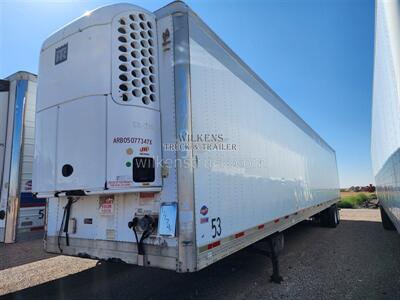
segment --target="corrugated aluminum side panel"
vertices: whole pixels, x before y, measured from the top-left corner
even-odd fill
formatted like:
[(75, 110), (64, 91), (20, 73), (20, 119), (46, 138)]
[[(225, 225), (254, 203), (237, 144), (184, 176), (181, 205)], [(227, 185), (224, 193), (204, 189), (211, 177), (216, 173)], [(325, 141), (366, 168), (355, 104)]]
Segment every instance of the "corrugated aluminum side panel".
[[(4, 163), (5, 153), (6, 135), (7, 129), (7, 123), (8, 103), (9, 93), (8, 89), (10, 84), (7, 84), (7, 88), (4, 88), (0, 93), (0, 196), (1, 194), (1, 190), (2, 184)], [(4, 240), (5, 216), (6, 208), (6, 201), (1, 201), (0, 197), (0, 243)]]
[(375, 45), (372, 120), (372, 138), (371, 150), (373, 167), (377, 188), (378, 198), (400, 233), (400, 116), (400, 4), (400, 0), (386, 1), (377, 0), (376, 4)]
[(194, 180), (195, 196), (196, 239), (198, 247), (203, 246), (264, 223), (292, 214), (297, 211), (340, 198), (335, 152), (264, 83), (260, 83), (247, 69), (207, 28), (203, 28), (197, 17), (190, 15), (190, 59), (192, 128), (193, 140), (199, 143), (193, 154), (196, 164)]
[(24, 119), (24, 130), (22, 140), (21, 172), (20, 179), (20, 190), (24, 192), (31, 192), (32, 184), (32, 171), (34, 151), (35, 120), (36, 94), (37, 82), (28, 81), (28, 86), (26, 94), (25, 110)]

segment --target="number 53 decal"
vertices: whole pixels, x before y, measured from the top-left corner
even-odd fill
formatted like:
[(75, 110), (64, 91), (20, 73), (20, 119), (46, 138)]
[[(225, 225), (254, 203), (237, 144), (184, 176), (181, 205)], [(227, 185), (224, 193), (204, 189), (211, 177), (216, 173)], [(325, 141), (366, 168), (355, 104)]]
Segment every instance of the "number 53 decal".
[(212, 228), (213, 232), (212, 238), (214, 238), (221, 235), (222, 230), (221, 225), (221, 221), (220, 217), (216, 217), (218, 218), (212, 218), (211, 223)]

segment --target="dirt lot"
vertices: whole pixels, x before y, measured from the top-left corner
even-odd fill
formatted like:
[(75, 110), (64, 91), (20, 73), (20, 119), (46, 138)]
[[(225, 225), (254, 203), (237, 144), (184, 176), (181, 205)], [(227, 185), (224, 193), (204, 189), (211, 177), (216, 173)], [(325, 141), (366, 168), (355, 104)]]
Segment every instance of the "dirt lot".
[[(178, 274), (173, 272), (149, 268), (145, 269), (128, 265), (107, 263), (96, 266), (95, 261), (68, 257), (58, 256), (0, 271), (0, 293), (14, 292), (3, 297), (7, 299), (188, 299), (298, 299), (400, 299), (400, 236), (395, 232), (389, 232), (382, 229), (378, 210), (357, 209), (357, 210), (341, 210), (342, 222), (337, 229), (321, 228), (309, 223), (299, 224), (285, 233), (285, 249), (280, 258), (282, 274), (285, 280), (281, 285), (273, 284), (268, 281), (271, 270), (271, 262), (262, 255), (256, 254), (250, 249), (245, 249), (199, 272), (191, 274)], [(7, 260), (11, 253), (5, 254), (4, 248), (0, 248), (0, 258)], [(38, 243), (32, 243), (32, 252), (37, 251)], [(20, 248), (17, 244), (10, 247)]]

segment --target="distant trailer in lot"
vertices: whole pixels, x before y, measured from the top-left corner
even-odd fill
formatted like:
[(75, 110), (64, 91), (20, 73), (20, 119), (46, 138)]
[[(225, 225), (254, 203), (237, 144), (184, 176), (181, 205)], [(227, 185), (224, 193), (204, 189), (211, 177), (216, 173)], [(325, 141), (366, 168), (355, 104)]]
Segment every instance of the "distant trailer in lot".
[(65, 26), (46, 40), (41, 50), (37, 110), (33, 190), (39, 196), (48, 198), (46, 249), (51, 252), (95, 258), (120, 260), (128, 263), (186, 272), (196, 271), (268, 236), (274, 236), (273, 245), (282, 245), (281, 231), (316, 214), (326, 226), (335, 227), (339, 222), (336, 203), (339, 199), (339, 187), (335, 151), (310, 127), (182, 2), (175, 2), (153, 13), (130, 4), (117, 4), (95, 10)]
[(374, 69), (373, 92), (372, 127), (372, 145), (371, 147), (373, 166), (377, 190), (377, 194), (380, 204), (383, 226), (387, 229), (392, 229), (396, 228), (400, 234), (400, 0), (392, 0), (390, 1), (376, 0), (375, 27), (375, 46)]
[(0, 194), (0, 242), (12, 243), (16, 241), (16, 236), (22, 237), (23, 233), (39, 229), (43, 229), (44, 225), (45, 205), (45, 199), (34, 199), (32, 192), (32, 170), (34, 146), (35, 109), (36, 95), (37, 79), (36, 75), (26, 72), (18, 72), (0, 81)]

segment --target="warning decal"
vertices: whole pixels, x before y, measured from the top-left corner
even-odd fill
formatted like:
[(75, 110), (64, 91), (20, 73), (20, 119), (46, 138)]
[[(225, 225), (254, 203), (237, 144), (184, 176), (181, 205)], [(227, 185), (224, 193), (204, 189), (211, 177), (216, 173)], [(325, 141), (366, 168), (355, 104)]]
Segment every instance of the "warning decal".
[(99, 214), (105, 216), (110, 216), (114, 214), (114, 195), (109, 196), (101, 197), (100, 196), (99, 203)]

